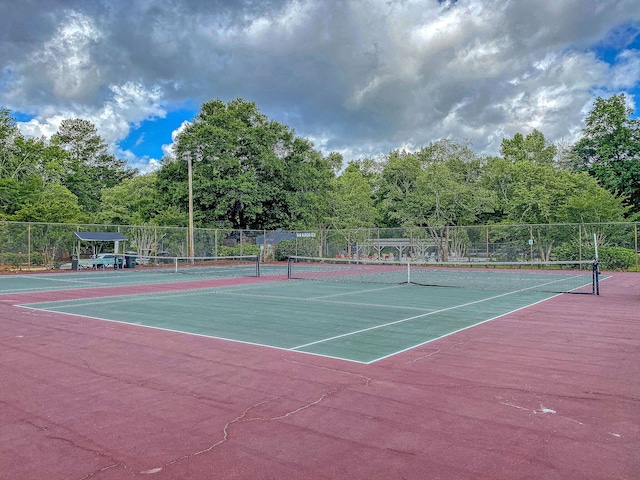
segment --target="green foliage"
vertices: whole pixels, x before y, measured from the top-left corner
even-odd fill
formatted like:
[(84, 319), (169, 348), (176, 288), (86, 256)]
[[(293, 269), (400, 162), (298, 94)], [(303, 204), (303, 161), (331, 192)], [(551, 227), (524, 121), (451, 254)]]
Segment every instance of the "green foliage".
[(479, 159), (467, 146), (449, 141), (440, 141), (432, 144), (416, 154), (401, 152), (392, 152), (383, 167), (379, 184), (383, 216), (388, 219), (390, 226), (401, 225), (458, 225), (475, 222), (481, 214), (493, 211), (496, 200), (495, 194), (480, 183), (481, 164)]
[(584, 174), (571, 173), (552, 164), (536, 163), (528, 161), (521, 161), (514, 163), (501, 159), (490, 159), (485, 170), (486, 174), (483, 178), (484, 185), (498, 193), (498, 207), (507, 222), (519, 224), (532, 224), (598, 222), (621, 221), (625, 215), (626, 209), (620, 200), (599, 186), (595, 181)]
[(17, 180), (9, 177), (0, 178), (0, 218), (9, 219), (21, 208), (26, 204), (37, 201), (44, 183), (38, 176), (33, 175), (21, 180)]
[(275, 259), (278, 261), (286, 261), (291, 256), (299, 256), (318, 257), (318, 245), (314, 242), (302, 242), (294, 240), (285, 240), (278, 243), (275, 248)]
[[(0, 108), (0, 219), (49, 222), (79, 222), (88, 220), (110, 224), (186, 226), (188, 205), (187, 158), (192, 161), (195, 225), (199, 227), (267, 229), (303, 229), (329, 227), (338, 231), (348, 249), (367, 238), (367, 230), (374, 226), (428, 226), (432, 242), (444, 246), (450, 243), (458, 254), (467, 248), (461, 239), (442, 239), (445, 226), (497, 223), (540, 224), (610, 222), (640, 217), (640, 121), (632, 118), (623, 95), (597, 100), (586, 121), (583, 138), (573, 149), (561, 152), (563, 169), (552, 163), (557, 152), (537, 129), (526, 135), (519, 133), (502, 141), (501, 157), (480, 158), (465, 141), (439, 140), (415, 152), (393, 151), (383, 158), (352, 160), (342, 172), (344, 157), (335, 151), (324, 157), (308, 140), (297, 137), (291, 128), (266, 118), (253, 102), (238, 99), (225, 103), (217, 99), (203, 104), (192, 124), (176, 139), (176, 158), (165, 158), (158, 173), (139, 176), (114, 157), (89, 120), (65, 120), (49, 144), (46, 139), (26, 139), (21, 135), (9, 110)], [(555, 230), (536, 228), (531, 233), (543, 258), (550, 253), (563, 236)], [(184, 249), (184, 238), (170, 242), (177, 254)]]
[(35, 201), (40, 194), (46, 182), (44, 174), (48, 171), (46, 159), (53, 149), (45, 146), (41, 140), (24, 139), (15, 125), (15, 121), (7, 109), (0, 109), (0, 218), (10, 218), (27, 203)]
[(392, 151), (384, 162), (379, 183), (380, 210), (386, 220), (385, 224), (389, 226), (396, 226), (408, 224), (418, 224), (413, 218), (413, 196), (417, 189), (417, 180), (423, 169), (419, 158), (406, 152)]
[(19, 268), (22, 263), (26, 264), (28, 261), (28, 254), (8, 252), (2, 252), (0, 255), (0, 265), (9, 265), (15, 269)]
[(26, 253), (0, 252), (0, 265), (9, 265), (15, 269), (19, 269), (23, 266), (29, 264), (33, 266), (39, 266), (43, 265), (43, 255), (39, 252), (32, 252), (31, 257)]
[(187, 164), (191, 160), (193, 168), (194, 223), (201, 226), (263, 229), (316, 223), (321, 220), (324, 199), (329, 188), (329, 182), (333, 175), (332, 168), (338, 160), (333, 156), (330, 161), (314, 150), (309, 141), (295, 137), (292, 130), (260, 113), (255, 103), (237, 99), (226, 104), (217, 99), (203, 104), (193, 123), (187, 127), (177, 140), (176, 160), (166, 160), (158, 174), (158, 185), (165, 203), (180, 205), (186, 212), (188, 203)]
[(598, 185), (597, 181), (585, 173), (568, 175), (563, 172), (558, 172), (561, 178), (566, 178), (566, 182), (570, 185), (570, 190), (564, 203), (559, 206), (559, 216), (563, 222), (574, 223), (617, 222), (623, 221), (628, 209), (624, 204), (623, 199), (615, 196), (607, 190)]
[(375, 226), (378, 214), (372, 195), (372, 185), (370, 181), (363, 173), (356, 164), (350, 164), (342, 175), (334, 180), (332, 192), (329, 198), (325, 199), (329, 207), (328, 223), (335, 229), (350, 229)]
[[(599, 266), (600, 270), (629, 270), (635, 267), (638, 258), (632, 249), (615, 246), (602, 246), (598, 248)], [(583, 246), (581, 250), (576, 243), (566, 243), (558, 246), (554, 250), (553, 259), (560, 261), (567, 261), (590, 260), (595, 258), (595, 251), (593, 246)]]
[(155, 217), (161, 213), (164, 217), (169, 216), (163, 210), (156, 188), (156, 174), (152, 173), (123, 180), (119, 185), (104, 189), (102, 193), (101, 209), (97, 217), (100, 222), (109, 224), (130, 225), (142, 225), (152, 223)]
[(66, 223), (81, 222), (86, 220), (78, 203), (77, 197), (65, 187), (59, 184), (48, 184), (37, 197), (29, 201), (19, 210), (14, 214), (12, 219), (18, 221), (61, 223)]
[(587, 117), (582, 139), (574, 147), (576, 167), (582, 171), (586, 171), (595, 178), (604, 187), (614, 194), (623, 196), (633, 212), (640, 212), (640, 119), (632, 118), (633, 110), (626, 107), (626, 98), (624, 94), (612, 96), (608, 99), (598, 98), (592, 110)]
[(633, 250), (620, 247), (611, 246), (607, 247), (601, 247), (599, 250), (599, 260), (602, 269), (611, 270), (628, 270), (634, 267), (637, 260), (636, 255)]
[(507, 160), (513, 163), (522, 161), (526, 161), (541, 164), (552, 164), (556, 153), (556, 147), (552, 145), (548, 145), (544, 136), (540, 131), (535, 129), (525, 137), (520, 133), (515, 134), (513, 139), (503, 139), (501, 145), (501, 155)]
[(253, 244), (243, 244), (241, 245), (237, 245), (233, 247), (229, 246), (222, 245), (217, 247), (217, 255), (221, 256), (260, 255), (260, 246)]
[(52, 144), (64, 150), (67, 156), (61, 171), (61, 181), (78, 199), (79, 203), (85, 212), (95, 213), (99, 210), (102, 190), (116, 186), (126, 179), (133, 177), (138, 172), (126, 168), (126, 161), (120, 160), (108, 152), (108, 148), (92, 123), (82, 119), (73, 119), (71, 120), (63, 120), (57, 133), (52, 136), (51, 140)]

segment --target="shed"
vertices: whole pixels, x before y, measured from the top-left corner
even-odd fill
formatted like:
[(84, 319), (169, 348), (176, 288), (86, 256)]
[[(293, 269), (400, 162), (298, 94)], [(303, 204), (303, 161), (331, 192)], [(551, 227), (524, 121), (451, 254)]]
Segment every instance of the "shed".
[[(124, 241), (122, 242), (128, 241), (126, 237), (120, 233), (116, 232), (73, 232), (77, 240), (75, 251), (77, 258), (79, 258), (82, 244), (88, 242), (94, 244), (100, 242), (114, 242), (114, 253), (118, 253), (119, 242)], [(95, 244), (92, 249), (95, 254)]]

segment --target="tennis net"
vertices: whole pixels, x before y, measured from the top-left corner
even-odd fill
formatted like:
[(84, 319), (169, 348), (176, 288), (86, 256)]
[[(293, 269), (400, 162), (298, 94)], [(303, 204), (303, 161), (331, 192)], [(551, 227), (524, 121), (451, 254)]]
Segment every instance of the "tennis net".
[(258, 256), (227, 256), (205, 257), (181, 257), (159, 256), (137, 256), (125, 254), (116, 259), (116, 263), (129, 268), (136, 268), (140, 271), (147, 271), (155, 273), (166, 273), (179, 274), (202, 275), (215, 278), (243, 277), (247, 276), (260, 277), (260, 264)]
[(295, 256), (288, 259), (288, 279), (315, 280), (329, 282), (378, 283), (383, 284), (407, 284), (443, 287), (466, 288), (480, 290), (513, 291), (527, 290), (557, 293), (586, 293), (599, 294), (599, 275), (596, 261), (556, 262), (437, 262), (403, 262), (320, 258)]

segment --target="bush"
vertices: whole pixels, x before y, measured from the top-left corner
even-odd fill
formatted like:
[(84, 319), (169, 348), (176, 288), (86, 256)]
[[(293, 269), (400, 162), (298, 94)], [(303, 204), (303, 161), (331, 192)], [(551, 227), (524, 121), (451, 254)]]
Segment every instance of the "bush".
[[(21, 265), (25, 265), (29, 264), (29, 255), (25, 253), (3, 252), (0, 255), (0, 265), (9, 265), (15, 268), (15, 269), (19, 269)], [(39, 252), (34, 252), (31, 254), (30, 263), (32, 265), (44, 265), (43, 255)]]
[(633, 250), (628, 249), (621, 247), (603, 247), (599, 249), (599, 260), (601, 269), (610, 270), (629, 270), (636, 266), (636, 255)]
[(278, 261), (285, 261), (291, 256), (299, 256), (318, 257), (318, 247), (317, 243), (307, 242), (298, 242), (295, 240), (282, 240), (275, 248), (275, 259)]
[[(601, 270), (629, 270), (635, 267), (636, 261), (636, 255), (634, 251), (626, 248), (613, 246), (603, 246), (598, 248), (599, 264)], [(579, 249), (577, 244), (563, 244), (553, 249), (552, 259), (560, 261), (575, 261), (579, 260)], [(589, 260), (595, 257), (594, 247), (582, 247), (582, 260)]]
[(242, 246), (238, 245), (234, 247), (231, 247), (222, 245), (217, 248), (217, 255), (222, 256), (259, 255), (260, 253), (260, 246), (252, 244), (243, 244)]
[(34, 265), (43, 265), (44, 263), (43, 256), (40, 252), (36, 252), (31, 254), (31, 264)]

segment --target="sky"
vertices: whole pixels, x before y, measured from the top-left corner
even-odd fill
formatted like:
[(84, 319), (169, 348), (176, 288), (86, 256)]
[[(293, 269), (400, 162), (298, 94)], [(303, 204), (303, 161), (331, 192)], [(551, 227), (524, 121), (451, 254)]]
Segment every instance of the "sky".
[(0, 107), (10, 109), (25, 137), (51, 137), (64, 119), (81, 118), (91, 121), (114, 154), (142, 172), (155, 169), (164, 155), (170, 155), (172, 142), (183, 123), (192, 120), (203, 103), (217, 98), (225, 102), (238, 98), (253, 102), (270, 119), (285, 124), (324, 153), (340, 152), (346, 161), (381, 156), (395, 149), (417, 150), (442, 137), (470, 143), (477, 154), (499, 154), (501, 140), (538, 129), (549, 141), (566, 145), (576, 142), (595, 99), (623, 92), (634, 110), (640, 97), (640, 6), (637, 0), (151, 0), (0, 0)]

